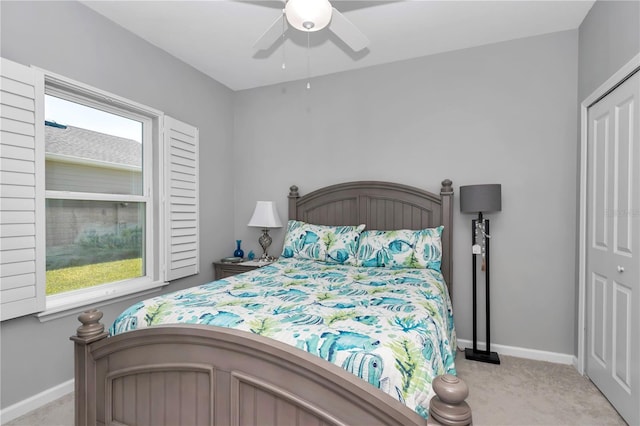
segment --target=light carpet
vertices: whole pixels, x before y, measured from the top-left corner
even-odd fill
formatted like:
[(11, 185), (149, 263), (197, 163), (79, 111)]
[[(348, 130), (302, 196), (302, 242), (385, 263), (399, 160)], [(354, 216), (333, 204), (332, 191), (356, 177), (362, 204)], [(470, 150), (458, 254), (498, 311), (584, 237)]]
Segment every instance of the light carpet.
[(467, 400), (472, 409), (474, 426), (558, 425), (592, 425), (596, 426), (617, 425), (627, 425), (608, 401), (588, 378), (579, 374), (573, 366), (500, 355), (501, 364), (497, 365), (474, 361), (466, 360), (463, 352), (457, 352), (456, 365), (459, 377), (466, 381), (471, 391)]

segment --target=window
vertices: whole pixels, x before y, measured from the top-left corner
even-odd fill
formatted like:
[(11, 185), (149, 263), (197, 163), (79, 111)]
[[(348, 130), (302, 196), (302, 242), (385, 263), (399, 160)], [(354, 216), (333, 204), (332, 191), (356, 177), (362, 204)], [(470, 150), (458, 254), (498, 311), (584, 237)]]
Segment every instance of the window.
[(154, 265), (153, 247), (157, 242), (153, 230), (159, 217), (159, 209), (154, 209), (161, 185), (160, 180), (153, 181), (153, 148), (161, 146), (159, 135), (153, 137), (154, 118), (158, 123), (159, 116), (126, 100), (102, 93), (89, 87), (45, 75), (44, 120), (45, 176), (46, 282), (46, 306), (48, 311), (90, 300), (127, 294), (159, 284), (160, 276)]
[(165, 115), (159, 111), (55, 74), (22, 65), (1, 58), (2, 87), (0, 171), (0, 279), (0, 320), (35, 313), (45, 319), (72, 308), (88, 306), (156, 289), (169, 281), (199, 273), (198, 194), (198, 129)]
[(50, 296), (91, 287), (145, 277), (147, 268), (146, 244), (152, 241), (147, 237), (153, 228), (153, 213), (150, 208), (153, 204), (151, 182), (143, 157), (152, 153), (151, 119), (83, 97), (46, 87), (45, 104), (45, 124), (46, 270), (46, 295)]

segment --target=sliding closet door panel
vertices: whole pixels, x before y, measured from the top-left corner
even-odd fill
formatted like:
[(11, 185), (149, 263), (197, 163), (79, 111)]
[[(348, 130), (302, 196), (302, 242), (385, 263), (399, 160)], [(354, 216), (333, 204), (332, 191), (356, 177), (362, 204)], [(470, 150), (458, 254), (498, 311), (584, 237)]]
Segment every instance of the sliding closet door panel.
[(640, 424), (640, 294), (640, 171), (640, 71), (588, 109), (587, 232), (587, 308), (586, 333), (587, 343), (586, 362), (588, 375), (629, 424)]

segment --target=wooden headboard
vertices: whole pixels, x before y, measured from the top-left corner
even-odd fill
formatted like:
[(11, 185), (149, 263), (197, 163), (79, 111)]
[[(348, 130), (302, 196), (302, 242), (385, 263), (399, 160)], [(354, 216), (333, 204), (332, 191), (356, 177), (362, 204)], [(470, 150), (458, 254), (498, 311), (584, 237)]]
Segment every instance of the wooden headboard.
[(439, 195), (410, 186), (395, 183), (374, 181), (360, 181), (337, 184), (316, 190), (304, 196), (299, 195), (298, 186), (290, 186), (288, 218), (323, 225), (351, 225), (366, 224), (366, 229), (385, 230), (408, 229), (420, 229), (444, 225), (442, 240), (443, 250), (442, 273), (452, 295), (452, 259), (453, 189), (451, 180), (445, 179)]

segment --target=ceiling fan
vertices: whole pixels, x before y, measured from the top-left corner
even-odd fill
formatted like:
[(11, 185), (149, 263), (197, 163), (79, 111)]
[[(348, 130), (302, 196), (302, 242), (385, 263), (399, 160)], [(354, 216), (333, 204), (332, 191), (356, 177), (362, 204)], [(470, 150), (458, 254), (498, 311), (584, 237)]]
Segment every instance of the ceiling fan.
[(358, 28), (326, 0), (285, 0), (285, 6), (282, 13), (256, 42), (254, 48), (260, 50), (265, 50), (271, 47), (287, 30), (289, 25), (298, 30), (305, 32), (314, 32), (327, 28), (352, 49), (357, 52), (367, 47), (369, 40)]

